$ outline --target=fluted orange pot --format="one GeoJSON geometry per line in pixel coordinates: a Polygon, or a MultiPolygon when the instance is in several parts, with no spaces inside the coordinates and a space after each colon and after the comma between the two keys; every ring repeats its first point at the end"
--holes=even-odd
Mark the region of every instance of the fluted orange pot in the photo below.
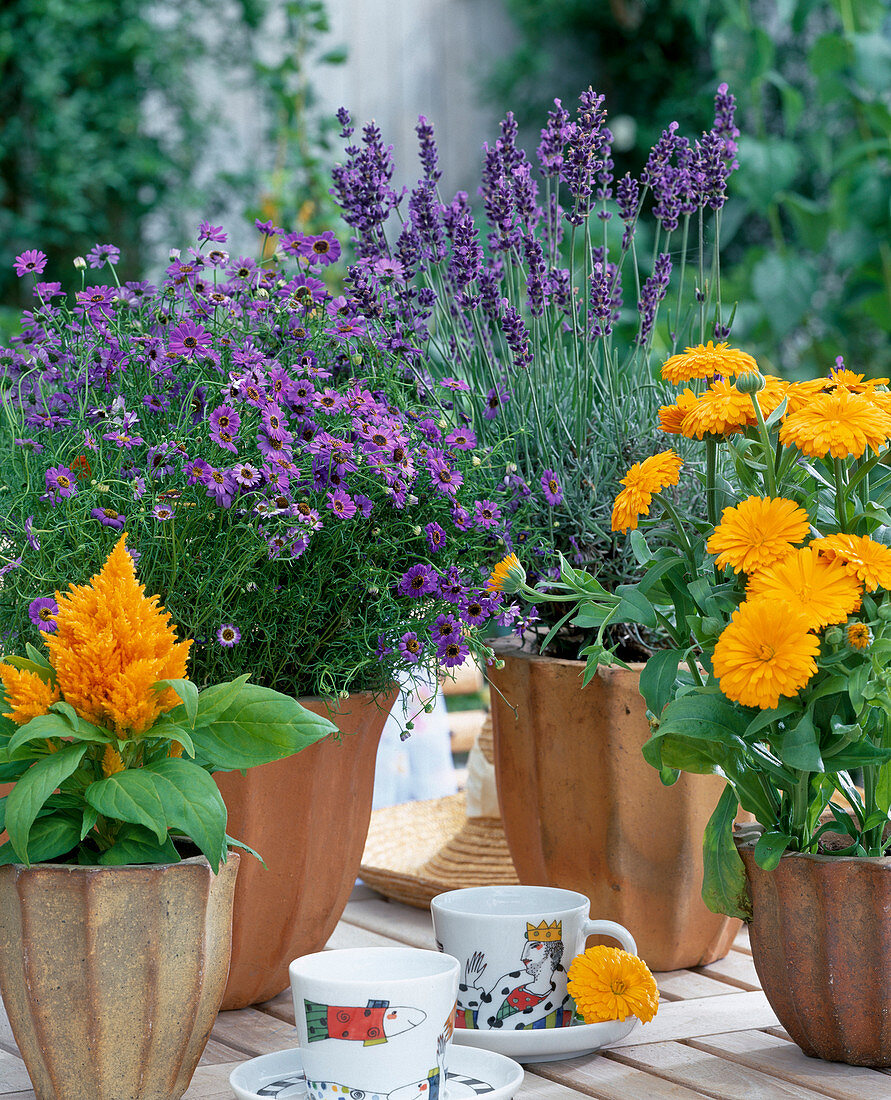
{"type": "Polygon", "coordinates": [[[640,752],[650,733],[639,685],[639,669],[600,668],[588,687],[582,688],[584,662],[541,657],[504,642],[497,647],[505,667],[489,669],[498,793],[506,836],[521,883],[576,889],[591,899],[593,917],[614,920],[628,927],[650,969],[664,971],[706,964],[726,955],[741,922],[710,912],[701,899],[703,832],[723,789],[725,781],[713,776],[682,775],[676,784],[667,788],[640,752]]]}
{"type": "Polygon", "coordinates": [[[230,972],[222,1007],[229,1010],[266,1001],[289,987],[288,965],[295,957],[323,949],[341,915],[357,877],[370,820],[376,753],[383,726],[399,691],[394,688],[388,695],[354,694],[332,711],[324,700],[302,698],[300,704],[337,724],[342,736],[325,738],[286,759],[250,769],[244,776],[236,772],[215,775],[227,807],[229,835],[253,847],[263,858],[267,867],[245,854],[235,898],[230,972]]]}
{"type": "Polygon", "coordinates": [[[785,853],[774,871],[765,871],[754,862],[754,849],[761,827],[755,826],[739,831],[736,844],[744,863],[753,915],[749,928],[754,963],[765,995],[784,1028],[807,1056],[876,1068],[891,1067],[891,932],[888,915],[891,910],[891,857],[847,857],[785,853]]]}
{"type": "Polygon", "coordinates": [[[203,856],[176,864],[109,867],[52,864],[10,865],[0,868],[0,989],[16,1041],[39,1100],[181,1100],[204,1050],[221,1001],[228,969],[232,905],[239,855],[232,852],[216,876],[203,856]]]}

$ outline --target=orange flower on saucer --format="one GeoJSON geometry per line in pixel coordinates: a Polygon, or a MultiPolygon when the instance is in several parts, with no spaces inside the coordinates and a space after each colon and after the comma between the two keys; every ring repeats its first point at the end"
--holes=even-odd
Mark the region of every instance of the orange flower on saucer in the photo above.
{"type": "Polygon", "coordinates": [[[612,1020],[624,1020],[631,1014],[646,1023],[653,1019],[658,1009],[659,996],[656,981],[643,959],[624,951],[603,946],[596,946],[575,957],[568,970],[568,990],[586,1023],[594,1023],[612,1020]]]}

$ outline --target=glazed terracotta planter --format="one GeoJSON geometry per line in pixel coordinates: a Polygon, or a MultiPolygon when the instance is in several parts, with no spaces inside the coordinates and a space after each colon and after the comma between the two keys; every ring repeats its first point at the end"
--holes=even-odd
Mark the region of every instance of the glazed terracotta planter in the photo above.
{"type": "Polygon", "coordinates": [[[793,853],[785,853],[775,871],[764,871],[754,861],[754,849],[761,827],[749,826],[737,831],[737,846],[745,866],[753,916],[749,929],[755,967],[765,995],[784,1028],[805,1054],[826,1060],[879,1068],[891,1066],[891,930],[887,916],[891,910],[891,857],[839,857],[793,853]]]}
{"type": "Polygon", "coordinates": [[[203,1052],[220,1005],[228,970],[232,905],[239,856],[232,852],[217,876],[201,855],[176,864],[101,867],[55,864],[15,865],[0,867],[0,988],[14,1035],[39,1100],[179,1100],[187,1088],[203,1052]]]}
{"type": "Polygon", "coordinates": [[[269,1000],[289,986],[288,964],[296,957],[323,949],[341,916],[357,877],[370,820],[376,753],[383,727],[398,692],[395,688],[386,697],[356,694],[343,701],[333,713],[323,699],[300,699],[302,705],[336,723],[343,737],[321,740],[288,758],[250,769],[244,777],[238,772],[215,775],[228,809],[227,833],[251,846],[264,858],[266,868],[248,854],[243,860],[234,905],[231,968],[222,1008],[233,1009],[269,1000]]]}
{"type": "Polygon", "coordinates": [[[521,883],[574,889],[591,898],[593,918],[617,921],[630,929],[649,968],[660,972],[706,964],[726,955],[741,922],[710,912],[702,900],[702,834],[725,785],[719,777],[683,775],[673,787],[663,787],[657,772],[645,762],[640,750],[650,735],[645,705],[639,693],[639,671],[601,667],[589,685],[582,689],[583,662],[536,656],[504,643],[497,648],[506,665],[500,671],[490,667],[497,784],[505,832],[521,883]]]}

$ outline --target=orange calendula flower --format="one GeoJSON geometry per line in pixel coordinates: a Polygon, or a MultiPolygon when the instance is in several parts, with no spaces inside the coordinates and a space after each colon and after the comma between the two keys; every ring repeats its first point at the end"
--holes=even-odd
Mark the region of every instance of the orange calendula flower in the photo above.
{"type": "Polygon", "coordinates": [[[722,379],[712,384],[688,410],[681,423],[681,432],[685,437],[702,439],[705,434],[725,436],[739,431],[744,427],[755,423],[755,415],[750,396],[742,393],[731,383],[722,379]]]}
{"type": "Polygon", "coordinates": [[[616,497],[612,514],[611,525],[613,531],[625,531],[637,528],[639,515],[648,515],[653,495],[665,487],[678,483],[682,461],[673,450],[667,450],[633,465],[620,483],[625,487],[616,497]]]}
{"type": "Polygon", "coordinates": [[[801,409],[785,417],[779,436],[781,444],[795,446],[805,454],[822,458],[829,455],[835,458],[861,457],[867,448],[878,451],[891,437],[891,416],[864,395],[851,393],[845,389],[839,389],[834,392],[817,395],[801,409]]]}
{"type": "Polygon", "coordinates": [[[485,587],[490,591],[497,592],[504,592],[510,594],[516,592],[526,579],[526,574],[516,554],[511,553],[495,565],[485,587]]]}
{"type": "Polygon", "coordinates": [[[787,401],[786,418],[804,408],[816,397],[826,392],[829,388],[827,379],[820,378],[797,382],[792,382],[787,384],[785,397],[787,401]]]}
{"type": "Polygon", "coordinates": [[[718,568],[730,567],[735,572],[753,573],[783,559],[793,552],[796,544],[804,541],[809,531],[809,514],[793,501],[787,499],[751,496],[734,507],[728,507],[723,510],[721,522],[707,542],[708,552],[716,555],[718,568]]]}
{"type": "Polygon", "coordinates": [[[867,393],[881,385],[887,386],[890,382],[888,378],[866,379],[864,375],[853,372],[845,368],[831,370],[829,378],[829,385],[838,388],[844,388],[851,392],[858,393],[867,393]]]}
{"type": "Polygon", "coordinates": [[[747,595],[751,598],[763,597],[789,609],[805,613],[810,629],[817,629],[832,623],[844,622],[849,614],[859,608],[861,599],[861,586],[840,561],[831,560],[821,555],[810,545],[793,552],[778,562],[752,575],[747,586],[747,595]]]}
{"type": "Polygon", "coordinates": [[[682,426],[684,418],[697,401],[697,395],[687,387],[677,398],[675,404],[661,406],[658,412],[659,424],[661,430],[666,433],[677,435],[682,434],[682,426]]]}
{"type": "Polygon", "coordinates": [[[85,586],[71,586],[68,594],[57,593],[56,633],[46,636],[45,640],[62,694],[82,718],[96,725],[110,727],[121,737],[146,732],[160,715],[180,703],[176,693],[169,689],[154,691],[151,685],[163,679],[185,679],[190,640],[178,642],[168,614],[158,605],[158,597],[146,597],[144,586],[137,582],[134,567],[122,535],[100,572],[85,586]]]}
{"type": "Polygon", "coordinates": [[[593,1023],[611,1020],[624,1020],[631,1014],[647,1024],[654,1017],[658,1009],[659,997],[657,985],[646,963],[640,958],[622,950],[597,945],[575,957],[568,969],[568,990],[586,1023],[593,1023]]]}
{"type": "Polygon", "coordinates": [[[858,536],[840,533],[815,539],[809,545],[829,559],[838,559],[852,576],[856,577],[869,592],[879,587],[891,590],[891,548],[875,541],[868,536],[858,536]]]}
{"type": "Polygon", "coordinates": [[[846,631],[846,636],[848,644],[853,648],[859,650],[865,649],[871,644],[872,636],[869,626],[865,623],[859,622],[848,624],[846,631]]]}
{"type": "Polygon", "coordinates": [[[3,662],[0,666],[0,677],[6,698],[11,709],[2,715],[9,718],[18,725],[24,725],[33,718],[47,714],[51,705],[61,698],[59,689],[51,686],[38,675],[26,669],[19,669],[3,662]]]}
{"type": "Polygon", "coordinates": [[[791,605],[768,599],[747,600],[734,612],[730,622],[720,635],[713,654],[713,668],[725,696],[743,705],[764,709],[776,707],[781,696],[795,696],[818,670],[814,659],[819,651],[819,640],[809,629],[808,616],[791,605]]]}
{"type": "Polygon", "coordinates": [[[711,378],[715,376],[729,376],[756,371],[757,365],[753,357],[737,349],[731,347],[725,342],[715,345],[711,340],[705,345],[700,344],[694,347],[687,347],[683,353],[672,356],[662,365],[662,378],[669,383],[676,384],[694,379],[711,378]]]}

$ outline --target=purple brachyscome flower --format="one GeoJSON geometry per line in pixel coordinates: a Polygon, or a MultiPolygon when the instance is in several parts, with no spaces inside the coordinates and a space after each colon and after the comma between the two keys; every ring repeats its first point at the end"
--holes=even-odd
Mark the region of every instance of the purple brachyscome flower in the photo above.
{"type": "Polygon", "coordinates": [[[412,664],[416,664],[421,658],[423,651],[423,646],[414,632],[408,632],[403,634],[399,642],[399,650],[405,660],[412,664]]]}
{"type": "Polygon", "coordinates": [[[188,319],[172,330],[169,337],[169,348],[171,352],[191,359],[197,354],[212,348],[213,338],[211,333],[188,319]]]}
{"type": "Polygon", "coordinates": [[[462,664],[469,654],[469,648],[465,640],[459,637],[454,639],[444,640],[444,642],[437,646],[437,658],[444,667],[455,667],[462,664]]]}
{"type": "Polygon", "coordinates": [[[477,445],[477,438],[474,432],[467,428],[461,428],[451,431],[445,438],[445,444],[450,447],[460,450],[471,450],[477,445]]]}
{"type": "Polygon", "coordinates": [[[38,538],[33,532],[33,525],[34,517],[29,515],[25,521],[24,527],[26,539],[30,547],[35,550],[40,550],[40,543],[38,538]]]}
{"type": "Polygon", "coordinates": [[[77,495],[77,488],[71,470],[67,467],[61,466],[48,468],[45,474],[45,482],[48,493],[53,504],[57,503],[58,499],[70,497],[77,495]]]}
{"type": "Polygon", "coordinates": [[[334,515],[342,519],[350,519],[355,515],[357,510],[354,502],[350,496],[340,488],[327,494],[326,507],[333,512],[334,515]]]}
{"type": "Polygon", "coordinates": [[[547,469],[541,475],[540,482],[547,503],[552,507],[556,506],[562,503],[563,497],[563,492],[555,471],[547,469]]]}
{"type": "Polygon", "coordinates": [[[431,481],[436,489],[442,493],[454,497],[463,481],[463,474],[457,469],[452,467],[447,458],[441,451],[431,450],[427,457],[427,464],[431,481]]]}
{"type": "Polygon", "coordinates": [[[240,642],[241,638],[241,634],[238,628],[233,624],[222,624],[216,633],[216,637],[219,644],[225,648],[231,648],[240,642]]]}
{"type": "Polygon", "coordinates": [[[102,525],[118,530],[123,530],[127,518],[115,509],[109,508],[96,508],[91,510],[91,516],[99,521],[102,525]]]}
{"type": "Polygon", "coordinates": [[[488,599],[478,593],[472,593],[460,606],[459,613],[464,622],[473,626],[481,625],[488,619],[490,612],[488,599]]]}
{"type": "Polygon", "coordinates": [[[436,617],[434,626],[430,629],[435,642],[439,645],[448,640],[456,640],[460,639],[461,629],[460,623],[450,614],[442,614],[436,617]]]}
{"type": "Polygon", "coordinates": [[[207,488],[207,495],[213,497],[220,506],[228,508],[232,505],[237,485],[234,477],[231,472],[211,468],[203,480],[207,488]]]}
{"type": "Polygon", "coordinates": [[[510,398],[510,393],[503,387],[489,389],[486,395],[486,406],[483,413],[485,419],[493,419],[497,417],[502,407],[510,398]]]}
{"type": "Polygon", "coordinates": [[[175,514],[173,509],[170,505],[164,504],[157,504],[152,508],[152,513],[158,521],[165,522],[173,519],[175,514]]]}
{"type": "Polygon", "coordinates": [[[339,241],[332,231],[324,231],[321,235],[305,238],[299,247],[299,254],[309,259],[310,263],[327,266],[337,261],[341,254],[341,246],[339,241]]]}
{"type": "Polygon", "coordinates": [[[438,583],[434,572],[430,566],[419,562],[404,573],[397,586],[397,591],[403,595],[417,598],[436,593],[438,589],[438,583]]]}
{"type": "Polygon", "coordinates": [[[55,618],[59,610],[56,600],[51,597],[43,597],[32,600],[29,605],[28,612],[29,618],[33,625],[45,633],[54,633],[57,629],[55,618]]]}
{"type": "Polygon", "coordinates": [[[488,500],[478,500],[474,502],[474,514],[473,518],[476,526],[487,530],[497,527],[501,517],[501,510],[495,502],[488,500]]]}
{"type": "Polygon", "coordinates": [[[241,488],[255,488],[262,484],[262,476],[257,468],[249,463],[241,463],[232,468],[232,474],[238,484],[241,488]]]}
{"type": "Polygon", "coordinates": [[[21,278],[29,274],[37,275],[42,273],[45,267],[48,257],[42,251],[30,249],[15,257],[14,268],[17,276],[21,278]]]}
{"type": "Polygon", "coordinates": [[[112,244],[96,244],[91,251],[87,253],[86,258],[87,262],[92,269],[100,269],[107,263],[111,265],[117,264],[120,259],[120,251],[118,247],[112,244]]]}
{"type": "Polygon", "coordinates": [[[443,387],[458,392],[469,392],[470,386],[466,381],[449,376],[442,379],[438,382],[443,387]]]}
{"type": "Polygon", "coordinates": [[[211,224],[205,220],[198,226],[198,236],[200,241],[219,243],[226,243],[228,239],[228,234],[223,231],[223,225],[217,226],[211,224]]]}
{"type": "Polygon", "coordinates": [[[445,539],[445,532],[441,526],[435,522],[431,522],[424,527],[426,541],[431,552],[434,553],[442,549],[445,539]]]}

